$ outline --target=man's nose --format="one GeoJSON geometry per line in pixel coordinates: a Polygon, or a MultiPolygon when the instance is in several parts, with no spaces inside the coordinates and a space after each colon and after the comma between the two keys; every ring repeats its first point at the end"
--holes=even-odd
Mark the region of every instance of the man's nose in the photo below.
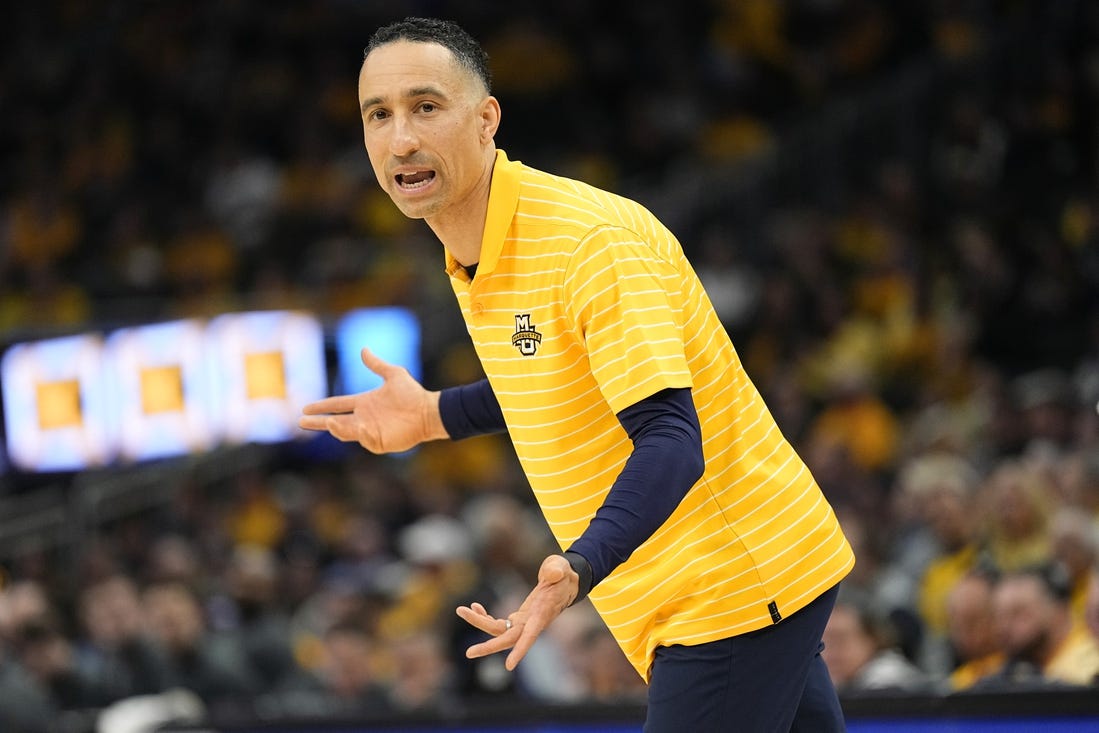
{"type": "Polygon", "coordinates": [[[390,152],[397,157],[403,157],[418,150],[419,144],[418,136],[411,121],[407,117],[397,116],[394,120],[393,133],[390,142],[390,152]]]}

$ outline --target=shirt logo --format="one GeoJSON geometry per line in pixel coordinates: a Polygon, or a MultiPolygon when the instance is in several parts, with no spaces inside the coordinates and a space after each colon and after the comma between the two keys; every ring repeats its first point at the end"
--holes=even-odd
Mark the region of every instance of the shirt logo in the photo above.
{"type": "Polygon", "coordinates": [[[542,339],[542,334],[535,329],[531,322],[531,314],[515,314],[516,330],[512,337],[512,343],[519,351],[523,356],[531,356],[535,354],[542,339]]]}

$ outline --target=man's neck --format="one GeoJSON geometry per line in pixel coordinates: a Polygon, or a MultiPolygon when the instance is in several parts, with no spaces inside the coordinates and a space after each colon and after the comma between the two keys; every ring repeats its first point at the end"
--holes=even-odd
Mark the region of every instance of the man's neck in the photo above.
{"type": "Polygon", "coordinates": [[[486,156],[484,173],[481,180],[465,199],[436,216],[427,218],[426,222],[452,257],[465,267],[479,262],[488,208],[492,176],[496,155],[493,147],[486,156]]]}
{"type": "Polygon", "coordinates": [[[484,221],[483,216],[478,227],[467,232],[458,232],[455,227],[443,226],[434,221],[426,222],[453,258],[460,264],[467,267],[479,263],[481,245],[484,228],[484,221]]]}

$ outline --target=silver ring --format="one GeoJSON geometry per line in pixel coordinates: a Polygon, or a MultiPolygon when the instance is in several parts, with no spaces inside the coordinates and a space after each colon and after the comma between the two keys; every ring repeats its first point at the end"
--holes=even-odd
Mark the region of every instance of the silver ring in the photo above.
{"type": "Polygon", "coordinates": [[[505,632],[511,630],[513,626],[513,621],[509,618],[505,620],[505,632]]]}

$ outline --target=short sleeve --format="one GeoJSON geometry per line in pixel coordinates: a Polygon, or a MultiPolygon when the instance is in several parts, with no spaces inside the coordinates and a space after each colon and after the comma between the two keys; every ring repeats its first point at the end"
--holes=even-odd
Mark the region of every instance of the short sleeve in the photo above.
{"type": "Polygon", "coordinates": [[[621,227],[602,227],[593,231],[581,241],[571,260],[563,282],[567,314],[585,346],[592,372],[604,397],[615,413],[666,388],[693,387],[684,348],[684,316],[680,295],[685,280],[672,264],[660,258],[649,244],[635,232],[621,227]]]}

